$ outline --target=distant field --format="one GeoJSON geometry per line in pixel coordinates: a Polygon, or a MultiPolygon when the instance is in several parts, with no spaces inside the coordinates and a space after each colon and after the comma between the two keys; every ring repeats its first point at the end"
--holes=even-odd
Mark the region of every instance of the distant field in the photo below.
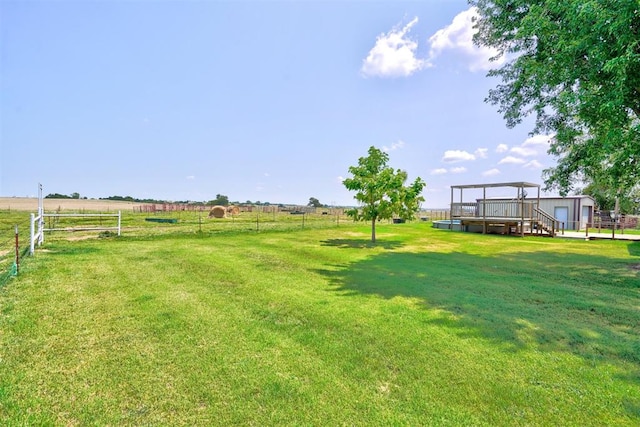
{"type": "MultiPolygon", "coordinates": [[[[57,210],[80,210],[103,211],[132,210],[136,207],[142,205],[141,203],[101,200],[79,199],[43,199],[45,211],[49,212],[53,212],[57,210]]],[[[0,197],[0,211],[6,210],[29,211],[35,212],[38,206],[38,202],[37,198],[0,197]]]]}
{"type": "Polygon", "coordinates": [[[370,244],[368,226],[348,223],[328,228],[301,229],[299,217],[290,214],[290,228],[264,232],[240,228],[219,232],[211,228],[223,221],[209,221],[204,232],[194,231],[193,217],[173,233],[156,234],[156,228],[130,230],[121,238],[110,236],[76,240],[51,237],[34,257],[26,258],[20,275],[0,287],[0,426],[47,425],[410,425],[637,426],[640,422],[640,243],[617,241],[574,241],[535,237],[521,238],[461,233],[433,229],[427,223],[379,224],[377,245],[370,244]]]}

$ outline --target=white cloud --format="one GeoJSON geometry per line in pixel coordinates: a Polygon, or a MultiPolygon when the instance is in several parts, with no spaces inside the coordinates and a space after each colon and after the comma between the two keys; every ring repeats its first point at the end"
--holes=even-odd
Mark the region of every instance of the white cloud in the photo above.
{"type": "Polygon", "coordinates": [[[412,27],[419,21],[417,17],[400,29],[395,28],[388,32],[380,35],[377,39],[375,45],[364,60],[361,69],[362,74],[366,76],[387,77],[406,77],[430,65],[427,61],[417,58],[416,53],[419,44],[409,38],[408,34],[412,27]]]}
{"type": "MultiPolygon", "coordinates": [[[[512,164],[522,164],[526,163],[525,157],[538,157],[541,153],[542,150],[547,151],[552,136],[548,135],[535,135],[528,138],[521,144],[510,148],[505,144],[499,144],[495,151],[498,153],[502,153],[509,152],[515,156],[508,156],[502,159],[499,164],[509,163],[512,164]]],[[[523,166],[532,169],[537,169],[541,168],[541,164],[538,162],[530,162],[523,166]]]]}
{"type": "Polygon", "coordinates": [[[536,150],[522,146],[519,146],[511,148],[510,152],[523,157],[528,157],[535,156],[538,154],[536,150]]]}
{"type": "Polygon", "coordinates": [[[522,145],[523,147],[530,146],[541,146],[548,147],[550,140],[554,137],[551,135],[535,135],[531,137],[527,139],[526,139],[522,145]]]}
{"type": "Polygon", "coordinates": [[[185,178],[188,180],[195,180],[196,177],[194,175],[190,175],[185,178]]]}
{"type": "Polygon", "coordinates": [[[473,19],[478,16],[476,7],[471,8],[458,14],[449,25],[439,30],[429,38],[430,48],[429,62],[439,56],[445,51],[451,50],[463,53],[468,58],[469,62],[468,66],[470,71],[487,70],[499,66],[504,63],[505,59],[501,57],[494,61],[490,61],[490,58],[496,56],[498,52],[496,49],[483,47],[474,46],[472,38],[476,31],[473,27],[474,24],[473,19]]]}
{"type": "Polygon", "coordinates": [[[270,175],[270,173],[266,172],[264,174],[265,177],[269,177],[270,175]]]}
{"type": "Polygon", "coordinates": [[[511,156],[507,156],[499,161],[498,164],[522,164],[526,162],[524,159],[511,156]]]}
{"type": "Polygon", "coordinates": [[[495,168],[482,172],[482,176],[486,177],[499,175],[501,173],[499,169],[495,168]]]}
{"type": "Polygon", "coordinates": [[[542,168],[542,164],[538,161],[534,159],[526,163],[523,167],[529,169],[540,169],[542,168]]]}
{"type": "Polygon", "coordinates": [[[447,173],[447,169],[441,168],[437,168],[439,169],[435,169],[431,170],[430,174],[433,175],[442,175],[447,173]]]}
{"type": "Polygon", "coordinates": [[[398,150],[397,149],[403,148],[405,144],[404,141],[400,140],[399,140],[396,142],[392,143],[391,147],[384,146],[382,147],[382,151],[386,152],[398,150]]]}
{"type": "Polygon", "coordinates": [[[338,176],[337,179],[338,182],[341,183],[346,179],[342,176],[338,176]]]}
{"type": "Polygon", "coordinates": [[[475,155],[462,150],[447,150],[444,154],[442,161],[449,163],[453,163],[458,162],[475,160],[476,156],[475,155]]]}
{"type": "Polygon", "coordinates": [[[477,158],[487,158],[488,154],[488,149],[486,148],[478,148],[474,153],[477,158]]]}
{"type": "Polygon", "coordinates": [[[450,172],[455,174],[467,172],[467,168],[463,167],[455,167],[450,169],[450,172]]]}

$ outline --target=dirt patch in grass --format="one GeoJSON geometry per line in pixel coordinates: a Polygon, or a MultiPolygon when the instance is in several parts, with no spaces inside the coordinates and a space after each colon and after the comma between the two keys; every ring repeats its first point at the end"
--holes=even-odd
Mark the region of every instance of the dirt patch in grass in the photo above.
{"type": "Polygon", "coordinates": [[[93,235],[81,235],[79,236],[71,236],[66,238],[67,241],[81,241],[91,239],[95,239],[99,236],[93,235]]]}
{"type": "Polygon", "coordinates": [[[640,263],[635,263],[637,264],[631,264],[627,267],[630,267],[628,268],[634,271],[640,271],[640,263]]]}

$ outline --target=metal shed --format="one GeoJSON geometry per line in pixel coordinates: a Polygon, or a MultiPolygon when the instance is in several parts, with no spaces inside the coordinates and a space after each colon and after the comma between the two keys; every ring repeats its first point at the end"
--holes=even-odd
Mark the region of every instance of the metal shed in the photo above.
{"type": "Polygon", "coordinates": [[[556,197],[544,197],[540,198],[540,208],[552,215],[559,221],[563,222],[566,230],[580,230],[585,228],[588,224],[593,222],[594,211],[596,204],[595,200],[591,196],[585,195],[576,195],[578,196],[556,197]]]}
{"type": "MultiPolygon", "coordinates": [[[[592,224],[596,202],[591,196],[585,195],[576,195],[578,196],[555,197],[539,197],[536,204],[539,210],[547,213],[558,221],[560,230],[566,230],[577,231],[586,228],[587,224],[592,224]]],[[[488,206],[497,206],[506,204],[512,201],[512,199],[506,198],[491,198],[484,201],[481,199],[477,199],[478,207],[481,213],[485,203],[488,206]]],[[[525,202],[533,202],[537,199],[525,199],[525,202]]]]}

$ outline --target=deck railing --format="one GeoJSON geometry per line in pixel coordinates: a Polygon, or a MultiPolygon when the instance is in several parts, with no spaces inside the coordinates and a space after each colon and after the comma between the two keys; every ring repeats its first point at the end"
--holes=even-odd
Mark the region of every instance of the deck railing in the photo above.
{"type": "Polygon", "coordinates": [[[478,206],[479,216],[509,218],[532,218],[534,210],[537,206],[537,202],[533,201],[522,201],[518,200],[506,201],[499,201],[483,200],[478,202],[478,206]]]}
{"type": "Polygon", "coordinates": [[[453,203],[451,207],[451,217],[474,217],[478,216],[478,203],[453,203]]]}
{"type": "Polygon", "coordinates": [[[458,217],[493,218],[532,219],[538,207],[537,201],[529,200],[494,201],[490,200],[479,200],[478,202],[472,203],[452,203],[452,217],[458,217]]]}

